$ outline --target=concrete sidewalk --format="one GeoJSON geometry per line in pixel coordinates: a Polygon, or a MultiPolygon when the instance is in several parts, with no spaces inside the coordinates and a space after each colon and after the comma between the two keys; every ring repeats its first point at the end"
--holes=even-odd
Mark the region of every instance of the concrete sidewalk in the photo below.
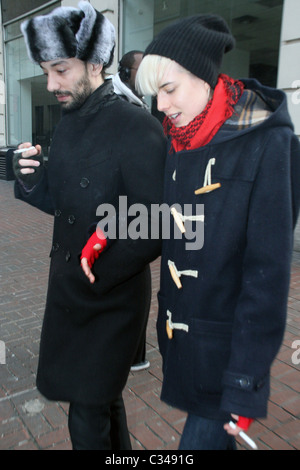
{"type": "MultiPolygon", "coordinates": [[[[15,199],[13,195],[13,182],[0,181],[0,218],[1,222],[0,237],[1,258],[0,277],[1,284],[0,297],[0,362],[4,362],[3,356],[5,344],[6,364],[0,364],[0,450],[71,450],[67,425],[68,404],[49,402],[40,395],[35,386],[35,377],[39,348],[39,341],[46,294],[52,231],[52,218],[15,199]]],[[[300,364],[300,252],[295,250],[294,254],[289,303],[289,312],[284,342],[272,368],[272,392],[269,405],[269,418],[255,422],[248,433],[257,441],[260,450],[300,450],[300,364]]],[[[130,374],[124,395],[133,446],[134,450],[177,450],[186,415],[160,402],[161,374],[161,358],[157,348],[155,321],[157,310],[156,294],[159,282],[159,260],[152,264],[153,288],[153,299],[147,333],[147,359],[152,363],[148,370],[130,374]]]]}

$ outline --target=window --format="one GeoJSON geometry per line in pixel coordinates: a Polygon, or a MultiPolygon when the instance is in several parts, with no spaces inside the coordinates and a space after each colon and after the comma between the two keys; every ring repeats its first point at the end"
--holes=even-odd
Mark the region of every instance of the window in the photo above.
{"type": "MultiPolygon", "coordinates": [[[[20,142],[28,141],[42,146],[44,154],[47,156],[55,127],[60,117],[60,106],[54,96],[46,90],[46,80],[39,66],[35,65],[29,60],[23,36],[20,30],[20,24],[24,19],[18,21],[12,22],[5,26],[5,46],[6,68],[7,100],[7,142],[9,146],[17,146],[20,142]]],[[[46,9],[41,10],[38,14],[46,14],[61,4],[59,2],[46,9]]]]}
{"type": "Polygon", "coordinates": [[[153,0],[124,0],[123,7],[123,25],[122,52],[125,53],[132,49],[140,49],[144,50],[151,40],[159,31],[172,22],[184,17],[200,13],[213,13],[218,14],[226,20],[236,40],[236,48],[224,57],[222,72],[226,73],[235,78],[242,78],[253,77],[259,79],[263,84],[276,87],[279,49],[280,40],[283,0],[153,0]]]}

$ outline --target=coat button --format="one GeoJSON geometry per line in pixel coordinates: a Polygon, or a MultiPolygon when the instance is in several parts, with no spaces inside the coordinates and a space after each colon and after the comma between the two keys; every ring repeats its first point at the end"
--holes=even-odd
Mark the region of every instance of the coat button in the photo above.
{"type": "Polygon", "coordinates": [[[69,262],[71,258],[71,254],[68,250],[65,257],[67,263],[68,262],[69,262]]]}
{"type": "Polygon", "coordinates": [[[61,215],[61,211],[58,209],[56,209],[55,212],[55,216],[58,217],[61,215]]]}
{"type": "Polygon", "coordinates": [[[54,252],[58,251],[59,249],[59,243],[54,243],[52,248],[54,252]]]}
{"type": "Polygon", "coordinates": [[[86,188],[89,184],[90,183],[88,178],[84,177],[83,177],[80,182],[80,186],[83,188],[86,188]]]}
{"type": "Polygon", "coordinates": [[[239,384],[242,389],[246,389],[250,387],[250,381],[246,378],[240,378],[239,380],[239,384]]]}
{"type": "Polygon", "coordinates": [[[68,223],[72,225],[73,224],[75,223],[75,216],[73,215],[69,215],[68,219],[68,223]]]}

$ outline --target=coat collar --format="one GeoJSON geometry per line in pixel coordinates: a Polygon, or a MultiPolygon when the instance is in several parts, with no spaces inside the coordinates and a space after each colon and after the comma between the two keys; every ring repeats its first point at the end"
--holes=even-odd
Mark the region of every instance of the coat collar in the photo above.
{"type": "Polygon", "coordinates": [[[110,105],[117,99],[118,99],[114,92],[113,84],[111,80],[105,80],[103,84],[92,93],[80,109],[79,112],[79,116],[83,117],[84,116],[97,112],[100,107],[105,107],[110,105]]]}

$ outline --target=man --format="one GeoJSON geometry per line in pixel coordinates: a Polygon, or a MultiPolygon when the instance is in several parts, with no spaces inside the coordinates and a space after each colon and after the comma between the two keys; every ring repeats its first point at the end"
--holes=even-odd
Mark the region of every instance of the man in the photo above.
{"type": "Polygon", "coordinates": [[[114,92],[111,80],[104,81],[104,71],[111,64],[115,41],[113,28],[110,22],[87,2],[81,1],[77,8],[59,7],[48,15],[35,17],[21,25],[30,58],[41,67],[47,78],[47,89],[55,94],[63,109],[63,115],[54,135],[47,168],[43,164],[39,146],[27,151],[31,143],[20,144],[24,152],[15,156],[14,167],[17,179],[15,189],[16,197],[54,216],[54,228],[47,300],[41,338],[37,385],[41,393],[50,400],[70,402],[69,427],[73,449],[89,450],[112,449],[131,449],[122,394],[147,317],[151,295],[149,263],[160,254],[160,241],[135,237],[130,238],[117,230],[115,237],[95,229],[107,204],[115,209],[115,222],[126,228],[127,214],[119,210],[121,197],[129,207],[138,203],[150,210],[150,205],[161,203],[165,145],[165,140],[159,124],[148,112],[120,100],[114,92]],[[91,253],[97,259],[92,272],[89,266],[91,253]]]}
{"type": "Polygon", "coordinates": [[[118,73],[113,76],[112,79],[113,84],[115,93],[119,95],[123,99],[124,99],[137,106],[143,107],[148,110],[150,109],[147,104],[143,99],[143,97],[139,95],[135,87],[135,79],[138,68],[142,60],[143,56],[143,51],[133,50],[126,53],[119,62],[118,73]]]}

